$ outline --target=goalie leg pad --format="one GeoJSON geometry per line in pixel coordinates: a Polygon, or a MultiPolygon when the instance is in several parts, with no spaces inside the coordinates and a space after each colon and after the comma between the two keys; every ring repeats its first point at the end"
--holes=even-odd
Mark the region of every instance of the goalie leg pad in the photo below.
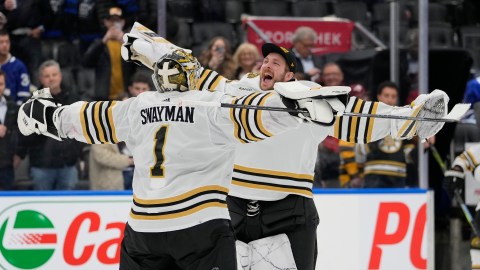
{"type": "Polygon", "coordinates": [[[240,262],[242,269],[260,270],[267,269],[290,269],[292,270],[297,269],[291,248],[290,242],[286,234],[280,234],[273,236],[259,239],[246,244],[237,240],[237,260],[240,262]]]}
{"type": "Polygon", "coordinates": [[[236,243],[237,263],[237,270],[250,270],[251,259],[250,254],[250,246],[247,244],[241,241],[237,240],[236,243]]]}
{"type": "Polygon", "coordinates": [[[480,249],[472,249],[474,248],[470,249],[470,252],[472,264],[472,269],[480,269],[480,249]]]}

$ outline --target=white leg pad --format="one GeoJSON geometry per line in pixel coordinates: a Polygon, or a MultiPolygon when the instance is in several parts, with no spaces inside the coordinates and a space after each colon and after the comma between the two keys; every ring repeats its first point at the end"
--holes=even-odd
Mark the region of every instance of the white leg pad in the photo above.
{"type": "Polygon", "coordinates": [[[250,270],[250,265],[251,261],[250,254],[250,246],[247,244],[241,241],[237,240],[236,243],[237,263],[237,270],[250,270]]]}
{"type": "Polygon", "coordinates": [[[237,241],[237,263],[240,270],[258,270],[281,269],[297,270],[296,266],[288,237],[284,234],[282,234],[253,241],[247,244],[239,241],[237,241]]]}
{"type": "Polygon", "coordinates": [[[470,249],[470,252],[472,264],[472,269],[480,269],[480,250],[478,249],[470,249]]]}

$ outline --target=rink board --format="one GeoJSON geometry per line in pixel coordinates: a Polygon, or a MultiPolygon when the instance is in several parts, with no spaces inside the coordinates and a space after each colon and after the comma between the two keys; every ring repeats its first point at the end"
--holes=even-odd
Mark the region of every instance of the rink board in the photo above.
{"type": "MultiPolygon", "coordinates": [[[[79,191],[77,192],[0,192],[0,269],[118,269],[119,249],[125,221],[130,209],[131,192],[101,192],[79,191]]],[[[317,269],[367,269],[373,267],[383,269],[411,269],[426,268],[433,269],[433,218],[431,194],[423,190],[414,189],[410,190],[315,190],[315,200],[320,216],[320,223],[318,231],[318,260],[317,269]]]]}

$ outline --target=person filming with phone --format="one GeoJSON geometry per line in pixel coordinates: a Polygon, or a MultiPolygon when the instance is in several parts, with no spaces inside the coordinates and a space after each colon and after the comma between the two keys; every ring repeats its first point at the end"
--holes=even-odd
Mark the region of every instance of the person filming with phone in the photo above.
{"type": "Polygon", "coordinates": [[[86,68],[95,68],[95,87],[93,93],[88,93],[92,96],[85,97],[94,100],[118,100],[124,96],[128,88],[129,80],[135,72],[136,68],[135,64],[122,62],[120,51],[123,40],[125,21],[122,11],[119,7],[111,7],[103,20],[106,31],[102,39],[95,40],[89,47],[86,52],[82,57],[82,63],[86,68]]]}
{"type": "Polygon", "coordinates": [[[209,44],[206,50],[204,50],[199,58],[200,63],[205,67],[206,67],[217,72],[228,79],[235,79],[236,64],[233,58],[230,42],[223,37],[219,36],[212,39],[209,44]]]}

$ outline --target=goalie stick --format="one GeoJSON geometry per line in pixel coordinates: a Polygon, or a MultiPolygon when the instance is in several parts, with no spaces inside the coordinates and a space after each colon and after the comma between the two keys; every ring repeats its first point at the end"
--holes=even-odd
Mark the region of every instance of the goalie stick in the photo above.
{"type": "Polygon", "coordinates": [[[464,214],[464,215],[472,230],[475,235],[475,236],[480,237],[480,235],[474,223],[474,220],[470,212],[458,191],[459,190],[455,190],[454,193],[454,195],[457,201],[457,203],[459,203],[461,209],[464,214]]]}
{"type": "MultiPolygon", "coordinates": [[[[443,122],[456,122],[460,120],[462,116],[466,113],[470,106],[470,104],[456,104],[452,109],[448,115],[442,118],[431,118],[415,117],[392,115],[370,114],[358,113],[346,112],[340,115],[346,116],[359,117],[364,117],[381,118],[388,119],[411,120],[420,121],[443,122]]],[[[263,106],[240,104],[236,104],[213,102],[196,101],[186,100],[182,100],[178,105],[192,105],[203,106],[216,107],[231,108],[248,109],[259,110],[280,111],[292,113],[304,113],[308,111],[305,109],[298,109],[278,107],[263,106]]]]}

